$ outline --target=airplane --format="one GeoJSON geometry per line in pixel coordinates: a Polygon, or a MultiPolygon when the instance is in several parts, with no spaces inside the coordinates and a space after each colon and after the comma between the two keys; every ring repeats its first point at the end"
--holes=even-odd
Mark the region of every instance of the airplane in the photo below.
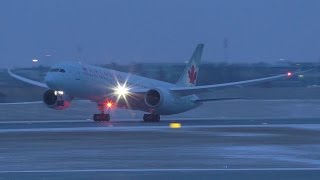
{"type": "Polygon", "coordinates": [[[63,110],[69,108],[74,98],[89,100],[97,104],[100,113],[93,115],[93,121],[110,121],[110,114],[105,113],[114,108],[122,108],[147,112],[143,117],[144,122],[160,122],[160,115],[169,115],[181,113],[191,110],[200,106],[207,101],[221,101],[226,99],[209,99],[211,98],[204,99],[199,97],[198,95],[205,92],[209,92],[220,89],[250,85],[285,78],[294,74],[290,72],[285,74],[276,75],[263,78],[234,82],[210,85],[196,86],[204,44],[199,44],[194,51],[181,76],[178,81],[174,84],[114,70],[86,64],[78,62],[66,62],[57,64],[51,67],[45,76],[44,83],[32,80],[15,74],[8,68],[8,73],[13,77],[24,82],[47,89],[43,95],[43,103],[48,107],[57,110],[63,110]]]}

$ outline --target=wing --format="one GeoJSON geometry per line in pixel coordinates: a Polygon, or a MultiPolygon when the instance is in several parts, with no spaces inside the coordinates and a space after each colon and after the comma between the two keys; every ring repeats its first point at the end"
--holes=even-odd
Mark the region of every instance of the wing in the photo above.
{"type": "Polygon", "coordinates": [[[219,84],[211,85],[198,86],[190,87],[175,87],[170,89],[171,92],[178,95],[183,96],[195,94],[198,94],[214,90],[219,89],[234,87],[239,87],[257,84],[264,82],[272,81],[275,80],[285,78],[289,76],[292,76],[299,73],[299,74],[307,72],[312,70],[307,70],[307,71],[291,73],[290,75],[288,74],[284,74],[273,76],[262,78],[250,80],[241,81],[228,83],[219,84]]]}
{"type": "Polygon", "coordinates": [[[201,102],[216,101],[225,101],[240,100],[248,100],[248,98],[209,98],[203,99],[202,98],[194,100],[194,102],[201,102]]]}
{"type": "Polygon", "coordinates": [[[44,88],[48,88],[48,86],[44,83],[43,83],[36,81],[20,76],[13,73],[12,73],[10,69],[8,69],[8,72],[10,76],[17,79],[30,84],[40,87],[44,88]]]}
{"type": "MultiPolygon", "coordinates": [[[[3,106],[6,105],[23,105],[38,104],[43,104],[43,101],[32,101],[28,102],[18,102],[4,103],[0,103],[0,107],[2,104],[3,106]]],[[[76,100],[72,100],[80,103],[92,103],[92,101],[88,100],[78,99],[74,99],[76,100]]]]}
{"type": "Polygon", "coordinates": [[[35,101],[31,102],[21,102],[7,103],[0,103],[0,105],[24,105],[37,104],[41,104],[44,102],[40,101],[35,101]]]}

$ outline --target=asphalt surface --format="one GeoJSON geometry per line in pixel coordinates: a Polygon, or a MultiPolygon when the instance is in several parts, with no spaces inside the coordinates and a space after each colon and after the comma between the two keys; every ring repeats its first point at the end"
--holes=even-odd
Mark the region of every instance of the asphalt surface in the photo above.
{"type": "Polygon", "coordinates": [[[187,179],[209,179],[213,177],[237,179],[240,174],[242,178],[263,179],[302,179],[306,177],[317,180],[320,176],[320,119],[281,119],[277,120],[273,119],[256,120],[252,119],[234,120],[225,120],[196,119],[174,120],[165,120],[160,123],[145,123],[133,120],[103,123],[95,123],[88,120],[32,121],[0,122],[0,140],[1,144],[0,153],[1,162],[0,167],[0,178],[28,178],[33,179],[38,178],[48,179],[71,178],[80,179],[97,178],[130,179],[152,178],[159,179],[174,179],[178,178],[187,179]],[[173,129],[169,126],[171,122],[180,122],[182,127],[178,129],[173,129]]]}
{"type": "MultiPolygon", "coordinates": [[[[3,111],[16,113],[12,115],[2,114],[0,124],[0,179],[160,179],[316,179],[320,178],[320,119],[315,111],[312,115],[306,113],[319,108],[316,101],[305,103],[300,101],[293,106],[289,101],[290,108],[295,107],[292,113],[285,118],[286,111],[278,118],[273,115],[281,113],[275,111],[272,116],[264,117],[248,117],[252,112],[246,111],[242,116],[227,109],[224,116],[207,116],[208,112],[201,112],[218,106],[214,105],[205,107],[192,112],[176,116],[163,117],[161,123],[144,123],[136,117],[131,118],[131,114],[117,118],[113,118],[112,122],[97,123],[83,116],[92,110],[85,111],[85,107],[79,108],[83,114],[78,119],[74,118],[70,112],[52,111],[64,117],[54,119],[54,114],[43,108],[33,112],[34,106],[4,106],[3,111]],[[169,127],[172,122],[181,123],[181,128],[174,129],[169,127]],[[291,115],[299,113],[298,117],[291,115]],[[306,118],[302,118],[305,112],[306,118]],[[32,119],[36,114],[37,118],[32,119]]],[[[271,115],[271,101],[264,105],[271,115]]],[[[258,102],[254,108],[265,110],[260,106],[258,102]]],[[[236,102],[239,107],[244,108],[240,103],[236,102]]],[[[284,102],[276,102],[281,104],[286,107],[284,102]]],[[[254,112],[257,115],[265,112],[254,112]]]]}
{"type": "MultiPolygon", "coordinates": [[[[271,119],[286,118],[291,118],[295,119],[300,118],[311,118],[320,117],[320,100],[300,100],[296,99],[286,100],[232,100],[228,101],[206,102],[200,107],[190,111],[172,116],[165,116],[162,118],[178,118],[182,119],[187,118],[191,118],[196,119],[200,118],[221,119],[256,119],[267,118],[271,119]]],[[[71,103],[71,107],[63,111],[59,111],[45,107],[45,105],[41,102],[18,104],[12,104],[0,103],[0,121],[16,121],[37,120],[41,121],[52,120],[75,120],[90,119],[94,113],[99,113],[95,104],[91,102],[81,101],[75,101],[71,103]]],[[[112,120],[124,120],[131,119],[140,120],[143,116],[143,112],[118,109],[110,110],[112,120]]]]}

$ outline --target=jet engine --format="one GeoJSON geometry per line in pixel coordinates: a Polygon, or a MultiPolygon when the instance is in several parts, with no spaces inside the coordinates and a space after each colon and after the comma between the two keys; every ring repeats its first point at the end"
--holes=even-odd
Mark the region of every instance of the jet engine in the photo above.
{"type": "Polygon", "coordinates": [[[200,103],[197,103],[193,100],[197,97],[191,96],[184,96],[182,97],[171,93],[170,90],[162,88],[156,88],[148,90],[144,96],[144,101],[147,107],[149,112],[162,115],[166,115],[175,114],[187,111],[201,105],[200,103]]]}
{"type": "Polygon", "coordinates": [[[176,108],[175,107],[177,104],[179,100],[179,99],[172,95],[172,93],[166,89],[158,88],[154,88],[156,89],[150,89],[145,95],[144,100],[149,109],[151,109],[157,113],[162,114],[170,114],[174,112],[176,108]]]}
{"type": "Polygon", "coordinates": [[[43,101],[46,106],[53,109],[58,110],[63,110],[68,108],[69,107],[70,107],[72,99],[74,99],[70,96],[65,94],[61,91],[48,90],[44,92],[43,97],[43,101]]]}
{"type": "Polygon", "coordinates": [[[156,108],[161,106],[165,104],[166,102],[168,104],[172,103],[174,98],[172,96],[169,92],[161,89],[150,89],[145,95],[145,101],[146,105],[152,108],[156,108]]]}

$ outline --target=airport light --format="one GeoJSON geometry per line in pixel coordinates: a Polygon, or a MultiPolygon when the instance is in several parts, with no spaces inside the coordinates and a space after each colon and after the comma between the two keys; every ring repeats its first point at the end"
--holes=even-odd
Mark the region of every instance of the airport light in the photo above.
{"type": "Polygon", "coordinates": [[[32,62],[36,63],[37,61],[38,63],[38,59],[33,59],[32,62]]]}
{"type": "Polygon", "coordinates": [[[170,125],[170,128],[175,129],[181,128],[181,123],[173,122],[175,123],[170,123],[169,127],[170,125]]]}

